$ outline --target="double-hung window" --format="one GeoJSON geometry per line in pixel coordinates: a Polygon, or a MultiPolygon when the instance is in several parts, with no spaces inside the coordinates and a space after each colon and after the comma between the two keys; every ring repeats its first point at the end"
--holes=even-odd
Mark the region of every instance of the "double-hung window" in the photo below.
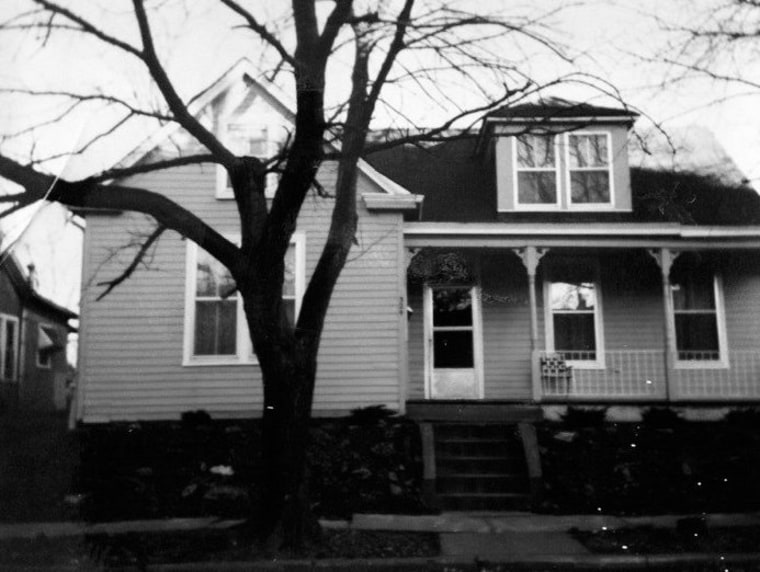
{"type": "Polygon", "coordinates": [[[580,366],[602,366],[604,358],[599,284],[594,267],[574,269],[565,272],[560,268],[553,269],[550,280],[546,281],[544,292],[545,298],[547,347],[549,351],[562,354],[565,360],[580,366]]]}
{"type": "Polygon", "coordinates": [[[515,168],[515,182],[518,205],[528,205],[532,208],[537,209],[557,206],[559,197],[556,135],[551,134],[527,134],[516,137],[514,164],[515,168]]]}
{"type": "Polygon", "coordinates": [[[547,134],[525,134],[514,137],[513,151],[515,206],[518,210],[532,211],[551,210],[605,210],[613,207],[613,186],[611,144],[610,132],[578,132],[547,134]]]}
{"type": "Polygon", "coordinates": [[[706,264],[675,268],[671,281],[671,287],[676,339],[677,365],[688,367],[689,362],[697,362],[701,368],[711,363],[717,366],[723,365],[726,355],[724,347],[725,339],[723,316],[722,291],[720,279],[706,264]]]}
{"type": "Polygon", "coordinates": [[[0,314],[0,380],[8,382],[13,381],[17,381],[17,358],[18,354],[19,322],[17,317],[5,314],[0,314]]]}
{"type": "MultiPolygon", "coordinates": [[[[256,363],[249,337],[242,301],[230,272],[213,257],[193,243],[188,242],[187,269],[185,337],[184,365],[204,365],[247,364],[256,363]]],[[[291,324],[295,324],[305,283],[305,239],[303,233],[296,233],[286,254],[282,302],[287,318],[291,324]]]]}
{"type": "Polygon", "coordinates": [[[581,204],[586,205],[600,204],[608,206],[611,202],[611,169],[609,133],[568,133],[567,138],[568,160],[568,181],[570,204],[575,205],[581,204]]]}
{"type": "MultiPolygon", "coordinates": [[[[270,159],[277,153],[277,146],[272,138],[271,129],[266,126],[260,126],[247,123],[227,123],[222,137],[225,143],[235,155],[255,157],[265,161],[270,159]]],[[[220,199],[233,199],[234,195],[230,178],[228,172],[220,165],[218,168],[216,197],[220,199]]],[[[278,183],[278,177],[276,173],[267,173],[266,178],[266,185],[265,192],[267,196],[273,196],[278,183]]]]}

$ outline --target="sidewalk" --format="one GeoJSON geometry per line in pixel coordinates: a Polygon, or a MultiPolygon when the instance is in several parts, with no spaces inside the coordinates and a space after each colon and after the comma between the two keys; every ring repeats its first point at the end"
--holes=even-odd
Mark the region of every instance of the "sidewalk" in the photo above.
{"type": "MultiPolygon", "coordinates": [[[[612,529],[636,526],[675,527],[677,521],[690,515],[676,515],[633,517],[616,517],[601,515],[569,515],[555,516],[526,513],[445,513],[440,515],[411,516],[407,515],[355,515],[351,521],[321,521],[325,528],[341,529],[436,532],[440,535],[441,557],[426,559],[364,559],[359,561],[335,560],[256,562],[256,568],[284,570],[341,569],[360,569],[365,566],[375,569],[405,569],[436,570],[454,566],[469,570],[479,562],[510,564],[525,569],[542,566],[574,568],[637,569],[655,566],[690,565],[724,566],[731,564],[760,563],[760,553],[721,555],[699,553],[644,555],[593,555],[567,532],[571,529],[588,530],[612,529]]],[[[0,524],[0,539],[73,536],[98,533],[159,532],[230,528],[241,521],[204,518],[131,521],[89,524],[75,522],[0,524]]],[[[760,513],[693,515],[704,518],[709,527],[749,526],[760,525],[760,513]]],[[[252,563],[199,563],[195,564],[151,566],[151,570],[241,570],[252,563]]]]}

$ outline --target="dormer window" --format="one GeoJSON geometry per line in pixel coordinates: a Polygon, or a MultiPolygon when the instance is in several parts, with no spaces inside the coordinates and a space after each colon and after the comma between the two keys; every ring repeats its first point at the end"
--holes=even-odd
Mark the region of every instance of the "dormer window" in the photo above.
{"type": "MultiPolygon", "coordinates": [[[[613,168],[611,134],[607,131],[572,131],[564,132],[522,134],[511,137],[512,157],[512,203],[515,210],[527,211],[592,210],[611,210],[615,208],[613,196],[613,168]]],[[[506,196],[500,189],[500,197],[506,196]]]]}
{"type": "Polygon", "coordinates": [[[607,205],[611,203],[611,165],[609,137],[609,133],[567,133],[568,167],[568,173],[571,205],[584,204],[600,204],[607,205]]]}
{"type": "Polygon", "coordinates": [[[518,204],[523,205],[558,205],[558,173],[556,136],[549,134],[526,134],[516,138],[516,151],[515,172],[518,204]]]}
{"type": "MultiPolygon", "coordinates": [[[[249,156],[258,158],[262,160],[268,160],[277,153],[277,146],[272,137],[269,128],[245,123],[228,123],[222,136],[224,142],[233,153],[239,156],[249,156]]],[[[221,199],[233,199],[234,195],[229,175],[222,166],[218,167],[216,198],[221,199]]],[[[265,194],[268,198],[273,196],[278,183],[278,177],[276,173],[267,173],[265,194]]]]}

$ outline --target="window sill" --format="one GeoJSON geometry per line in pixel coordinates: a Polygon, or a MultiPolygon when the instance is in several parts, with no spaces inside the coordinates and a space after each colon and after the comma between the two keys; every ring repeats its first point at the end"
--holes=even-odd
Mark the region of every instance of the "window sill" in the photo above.
{"type": "Polygon", "coordinates": [[[574,360],[565,360],[566,365],[575,369],[588,370],[602,370],[606,369],[606,363],[603,361],[596,361],[574,360]]]}
{"type": "Polygon", "coordinates": [[[510,209],[501,208],[497,210],[500,213],[529,213],[533,212],[538,213],[586,213],[590,212],[601,213],[630,213],[633,209],[628,209],[616,208],[612,205],[604,204],[591,204],[589,205],[576,205],[565,207],[551,205],[532,207],[524,205],[518,205],[510,209]]]}
{"type": "Polygon", "coordinates": [[[700,360],[680,361],[676,361],[674,365],[674,369],[679,370],[702,370],[725,369],[729,369],[730,367],[726,360],[700,360]]]}
{"type": "Polygon", "coordinates": [[[216,357],[202,358],[194,357],[189,359],[183,360],[182,367],[210,367],[245,366],[259,366],[258,360],[252,359],[241,360],[238,356],[228,358],[214,358],[216,357]]]}

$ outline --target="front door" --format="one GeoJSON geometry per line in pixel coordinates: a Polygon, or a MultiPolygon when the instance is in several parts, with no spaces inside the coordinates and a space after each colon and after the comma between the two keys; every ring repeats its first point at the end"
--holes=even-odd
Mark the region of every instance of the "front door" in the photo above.
{"type": "Polygon", "coordinates": [[[477,399],[483,397],[480,299],[477,287],[465,286],[426,286],[424,291],[425,301],[426,371],[427,375],[426,390],[427,397],[433,399],[477,399]]]}

